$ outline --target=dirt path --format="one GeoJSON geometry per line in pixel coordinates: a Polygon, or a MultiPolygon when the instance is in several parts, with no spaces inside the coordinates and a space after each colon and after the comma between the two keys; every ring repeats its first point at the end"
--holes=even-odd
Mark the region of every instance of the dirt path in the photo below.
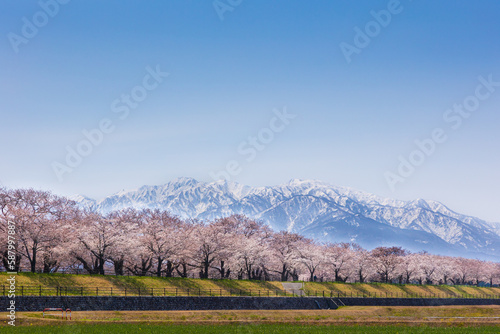
{"type": "Polygon", "coordinates": [[[292,293],[299,296],[305,296],[305,294],[303,290],[302,291],[303,285],[303,283],[282,283],[283,287],[284,290],[289,293],[292,293]]]}

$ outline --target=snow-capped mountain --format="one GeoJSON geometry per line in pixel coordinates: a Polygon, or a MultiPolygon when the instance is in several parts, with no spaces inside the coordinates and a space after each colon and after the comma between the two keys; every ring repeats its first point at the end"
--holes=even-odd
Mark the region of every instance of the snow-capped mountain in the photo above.
{"type": "Polygon", "coordinates": [[[288,184],[266,187],[249,187],[232,182],[220,181],[209,183],[199,182],[191,178],[180,178],[161,186],[144,186],[136,190],[123,191],[98,201],[79,195],[72,198],[83,206],[91,208],[103,213],[130,207],[138,209],[147,208],[156,208],[165,209],[181,217],[208,220],[233,214],[243,214],[267,223],[276,230],[288,230],[322,241],[347,241],[356,242],[366,248],[394,245],[402,246],[413,251],[424,250],[435,253],[449,255],[474,257],[500,260],[500,226],[474,217],[459,214],[449,209],[441,203],[427,200],[404,201],[388,199],[348,188],[333,186],[319,181],[303,180],[291,180],[288,184]]]}

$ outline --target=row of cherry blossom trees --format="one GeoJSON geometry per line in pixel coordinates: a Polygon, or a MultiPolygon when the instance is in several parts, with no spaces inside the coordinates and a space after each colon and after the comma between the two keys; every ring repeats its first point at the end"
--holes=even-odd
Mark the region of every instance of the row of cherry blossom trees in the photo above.
{"type": "Polygon", "coordinates": [[[166,211],[154,210],[122,210],[103,215],[79,208],[74,202],[47,192],[30,189],[0,189],[0,255],[4,271],[7,266],[8,255],[7,244],[7,222],[15,224],[16,252],[16,269],[28,268],[32,272],[69,272],[78,270],[93,274],[140,275],[271,280],[326,280],[350,282],[364,282],[368,281],[431,284],[500,284],[500,263],[422,253],[411,253],[399,247],[379,247],[369,251],[356,244],[348,243],[319,243],[300,235],[283,231],[275,232],[261,222],[237,215],[206,222],[191,220],[182,220],[166,211]]]}

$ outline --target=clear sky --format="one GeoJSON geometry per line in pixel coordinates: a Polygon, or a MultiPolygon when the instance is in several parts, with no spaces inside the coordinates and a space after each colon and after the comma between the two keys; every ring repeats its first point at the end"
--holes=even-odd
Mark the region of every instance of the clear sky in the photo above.
{"type": "Polygon", "coordinates": [[[255,186],[282,184],[293,178],[316,179],[398,199],[426,198],[441,201],[456,211],[500,223],[500,42],[500,2],[495,0],[462,1],[454,0],[351,1],[238,0],[202,1],[50,0],[32,1],[4,0],[0,2],[0,141],[0,183],[7,187],[35,187],[64,195],[83,194],[97,199],[121,190],[165,183],[177,177],[186,176],[210,182],[213,174],[226,170],[233,181],[255,186]],[[436,128],[439,134],[422,149],[414,141],[431,138],[436,128]],[[275,116],[285,112],[292,115],[284,122],[275,116]],[[83,153],[67,160],[68,150],[83,153]],[[82,132],[86,130],[94,135],[92,144],[82,132]],[[400,156],[409,161],[401,168],[400,156]]]}

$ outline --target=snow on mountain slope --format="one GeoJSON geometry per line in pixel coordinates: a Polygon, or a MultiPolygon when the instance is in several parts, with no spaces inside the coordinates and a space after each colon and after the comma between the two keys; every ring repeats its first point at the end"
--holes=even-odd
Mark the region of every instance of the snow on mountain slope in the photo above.
{"type": "Polygon", "coordinates": [[[122,191],[97,202],[82,196],[73,198],[79,203],[103,213],[131,207],[139,209],[146,208],[155,208],[166,209],[181,217],[208,220],[237,213],[264,221],[277,230],[287,230],[325,241],[353,241],[369,248],[381,245],[399,245],[414,251],[425,250],[443,254],[456,255],[464,255],[483,258],[500,258],[500,229],[499,225],[454,212],[441,203],[420,199],[413,201],[402,201],[383,198],[367,193],[344,187],[336,187],[320,181],[294,179],[286,184],[268,187],[249,187],[233,182],[220,181],[209,183],[199,182],[191,178],[179,178],[161,186],[144,186],[136,190],[122,191]]]}

